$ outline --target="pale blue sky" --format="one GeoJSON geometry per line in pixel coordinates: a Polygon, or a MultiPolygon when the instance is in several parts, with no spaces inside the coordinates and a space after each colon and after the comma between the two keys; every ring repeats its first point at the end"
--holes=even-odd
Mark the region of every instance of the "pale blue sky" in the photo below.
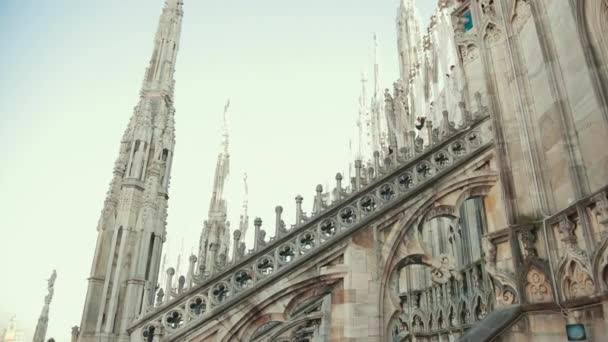
{"type": "MultiPolygon", "coordinates": [[[[231,98],[231,182],[228,186],[229,217],[236,228],[242,197],[241,176],[248,171],[250,184],[250,217],[260,216],[271,232],[275,205],[284,205],[286,224],[293,224],[294,198],[299,193],[305,197],[305,210],[310,210],[316,184],[331,184],[336,171],[348,171],[348,140],[356,121],[361,71],[372,71],[372,34],[378,32],[383,89],[398,77],[395,25],[397,0],[313,0],[307,1],[261,0],[185,0],[185,14],[176,77],[176,119],[177,143],[172,178],[168,233],[170,244],[169,260],[174,262],[182,238],[186,253],[197,246],[202,221],[206,218],[215,162],[218,150],[221,112],[226,99],[231,98]]],[[[0,56],[0,146],[4,146],[0,177],[0,216],[2,220],[0,246],[0,330],[14,312],[30,341],[46,292],[46,280],[54,267],[58,273],[48,335],[60,341],[69,341],[70,326],[79,325],[96,236],[95,229],[117,154],[119,141],[138,98],[138,92],[151,51],[162,0],[6,0],[0,1],[0,39],[3,43],[0,56]]],[[[425,1],[420,14],[428,18],[435,1],[425,1]]]]}

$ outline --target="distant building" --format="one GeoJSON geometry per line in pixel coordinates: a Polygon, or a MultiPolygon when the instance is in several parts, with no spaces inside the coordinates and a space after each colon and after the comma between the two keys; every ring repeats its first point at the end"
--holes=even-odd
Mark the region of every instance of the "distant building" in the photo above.
{"type": "Polygon", "coordinates": [[[17,329],[17,323],[16,318],[14,315],[10,320],[7,328],[3,329],[2,333],[0,336],[0,342],[23,342],[24,340],[23,333],[21,330],[17,329]]]}

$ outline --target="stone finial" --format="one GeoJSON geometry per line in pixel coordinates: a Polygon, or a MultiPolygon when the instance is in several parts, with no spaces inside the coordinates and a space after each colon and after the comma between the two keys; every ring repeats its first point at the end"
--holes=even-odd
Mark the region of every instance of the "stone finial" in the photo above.
{"type": "Polygon", "coordinates": [[[367,170],[367,175],[368,185],[369,183],[370,185],[374,178],[374,167],[370,166],[369,166],[367,170]]]}
{"type": "Polygon", "coordinates": [[[323,186],[319,183],[316,188],[316,193],[314,207],[313,209],[315,214],[316,214],[320,213],[323,209],[323,200],[322,196],[323,190],[323,186]]]}
{"type": "Polygon", "coordinates": [[[192,254],[189,258],[189,264],[187,276],[186,281],[186,286],[188,289],[192,287],[192,285],[194,274],[195,265],[198,260],[196,256],[192,254]]]}
{"type": "Polygon", "coordinates": [[[355,190],[358,191],[361,187],[361,175],[362,161],[360,160],[355,160],[355,184],[355,190]]]}
{"type": "Polygon", "coordinates": [[[183,275],[179,277],[178,282],[178,293],[180,293],[180,294],[184,292],[186,281],[186,279],[183,275]]]}
{"type": "Polygon", "coordinates": [[[430,120],[429,119],[426,123],[427,127],[427,137],[428,141],[427,142],[429,147],[431,147],[433,145],[432,134],[433,122],[430,120]]]}
{"type": "Polygon", "coordinates": [[[465,102],[461,101],[458,104],[462,119],[463,124],[463,128],[468,126],[473,122],[471,114],[466,107],[466,106],[465,102]]]}
{"type": "Polygon", "coordinates": [[[296,218],[295,225],[297,226],[301,223],[303,219],[302,204],[303,198],[301,195],[297,195],[295,199],[296,201],[296,218]]]}
{"type": "Polygon", "coordinates": [[[285,228],[285,225],[282,219],[283,207],[281,206],[276,206],[275,209],[276,218],[275,223],[275,238],[279,237],[283,234],[287,232],[285,228]]]}
{"type": "Polygon", "coordinates": [[[244,257],[245,253],[246,247],[245,243],[241,243],[243,242],[239,243],[237,251],[238,257],[240,258],[244,257]]]}
{"type": "Polygon", "coordinates": [[[254,220],[255,233],[254,248],[254,250],[258,250],[258,249],[263,247],[265,244],[264,237],[265,239],[265,231],[261,230],[262,223],[262,219],[258,217],[254,220]]]}
{"type": "Polygon", "coordinates": [[[336,181],[340,181],[344,178],[343,177],[341,173],[337,173],[335,177],[336,181]]]}
{"type": "Polygon", "coordinates": [[[374,151],[373,155],[374,159],[374,167],[377,172],[379,177],[380,169],[380,152],[378,151],[374,151]]]}
{"type": "Polygon", "coordinates": [[[239,254],[239,248],[241,236],[241,231],[237,228],[233,233],[233,249],[232,254],[233,252],[232,258],[232,262],[235,263],[241,257],[239,254]]]}

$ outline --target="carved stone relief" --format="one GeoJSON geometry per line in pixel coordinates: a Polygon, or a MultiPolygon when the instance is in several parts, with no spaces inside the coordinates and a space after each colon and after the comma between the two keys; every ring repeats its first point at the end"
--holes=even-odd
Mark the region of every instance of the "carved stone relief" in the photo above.
{"type": "Polygon", "coordinates": [[[580,263],[576,261],[570,261],[566,267],[564,274],[562,276],[562,289],[565,299],[573,299],[592,295],[595,291],[595,285],[590,275],[580,263]]]}
{"type": "Polygon", "coordinates": [[[474,44],[469,44],[465,45],[460,45],[459,48],[462,61],[465,63],[469,62],[479,57],[479,52],[477,46],[474,44]]]}
{"type": "Polygon", "coordinates": [[[496,302],[501,305],[509,305],[515,303],[517,300],[517,284],[515,280],[515,276],[506,272],[500,271],[496,268],[496,263],[497,251],[496,246],[492,243],[488,237],[482,237],[482,246],[484,254],[485,266],[485,270],[492,280],[496,302]]]}
{"type": "Polygon", "coordinates": [[[528,0],[517,0],[514,5],[514,9],[513,13],[512,22],[513,31],[517,33],[521,31],[521,30],[532,14],[530,5],[528,0]]]}
{"type": "Polygon", "coordinates": [[[535,268],[531,268],[528,273],[526,277],[527,283],[525,287],[526,298],[529,303],[539,303],[548,302],[552,301],[552,293],[551,286],[546,277],[544,273],[539,270],[535,268]]]}
{"type": "Polygon", "coordinates": [[[571,257],[576,259],[580,259],[582,260],[586,259],[586,253],[579,247],[577,239],[575,232],[577,225],[569,219],[567,215],[562,215],[557,226],[561,241],[564,245],[564,257],[567,258],[571,257]]]}
{"type": "Polygon", "coordinates": [[[608,231],[608,201],[607,194],[604,192],[594,198],[595,202],[595,206],[594,213],[596,216],[598,222],[604,230],[604,231],[608,231]]]}
{"type": "Polygon", "coordinates": [[[489,23],[486,27],[484,37],[485,42],[490,46],[491,46],[498,42],[502,39],[502,32],[497,28],[495,24],[491,23],[489,23]]]}
{"type": "Polygon", "coordinates": [[[496,15],[496,11],[494,3],[494,0],[481,0],[480,2],[481,10],[482,8],[482,13],[486,16],[495,17],[496,15]]]}

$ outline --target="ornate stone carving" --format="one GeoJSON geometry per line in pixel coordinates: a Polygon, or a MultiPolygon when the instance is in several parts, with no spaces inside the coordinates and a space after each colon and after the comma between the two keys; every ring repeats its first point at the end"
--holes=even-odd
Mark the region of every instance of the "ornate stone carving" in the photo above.
{"type": "Polygon", "coordinates": [[[563,242],[565,247],[564,252],[564,257],[566,258],[570,257],[581,260],[585,260],[587,255],[578,245],[577,240],[575,233],[576,225],[569,219],[567,215],[561,215],[558,225],[558,230],[561,236],[560,240],[563,242]]]}
{"type": "Polygon", "coordinates": [[[531,16],[532,14],[530,5],[527,0],[517,0],[514,4],[514,9],[512,19],[512,26],[514,32],[519,32],[531,16]]]}
{"type": "Polygon", "coordinates": [[[464,64],[478,58],[479,56],[479,51],[476,45],[471,43],[471,44],[464,45],[460,45],[459,47],[461,58],[464,64]]]}
{"type": "Polygon", "coordinates": [[[538,254],[535,246],[536,238],[535,233],[532,228],[525,228],[521,230],[519,236],[519,240],[521,244],[522,248],[522,252],[525,259],[532,258],[536,258],[538,254]]]}
{"type": "Polygon", "coordinates": [[[596,217],[597,215],[598,223],[606,230],[608,230],[608,200],[607,195],[604,191],[594,197],[595,205],[595,210],[594,210],[596,217]]]}
{"type": "Polygon", "coordinates": [[[574,299],[579,297],[590,296],[595,292],[595,285],[589,273],[579,262],[572,260],[567,265],[561,277],[562,289],[565,299],[574,299]]]}
{"type": "Polygon", "coordinates": [[[547,280],[545,274],[539,270],[535,268],[531,268],[528,273],[526,277],[527,283],[525,287],[526,297],[528,302],[533,303],[539,303],[548,302],[552,301],[552,292],[550,284],[547,280]]]}
{"type": "Polygon", "coordinates": [[[424,326],[421,317],[417,315],[416,314],[413,318],[412,327],[413,332],[422,332],[424,328],[424,326]]]}
{"type": "Polygon", "coordinates": [[[496,247],[486,235],[482,239],[482,247],[484,254],[485,266],[485,270],[492,280],[497,303],[504,305],[513,304],[517,299],[517,284],[513,275],[506,272],[499,271],[496,266],[496,260],[497,254],[496,247]]]}
{"type": "Polygon", "coordinates": [[[483,14],[487,16],[494,17],[496,16],[496,12],[494,4],[494,0],[481,0],[480,4],[482,11],[483,14]]]}
{"type": "Polygon", "coordinates": [[[490,45],[490,46],[500,41],[502,37],[502,32],[497,28],[495,24],[491,23],[489,23],[486,27],[484,38],[486,44],[490,45]]]}

